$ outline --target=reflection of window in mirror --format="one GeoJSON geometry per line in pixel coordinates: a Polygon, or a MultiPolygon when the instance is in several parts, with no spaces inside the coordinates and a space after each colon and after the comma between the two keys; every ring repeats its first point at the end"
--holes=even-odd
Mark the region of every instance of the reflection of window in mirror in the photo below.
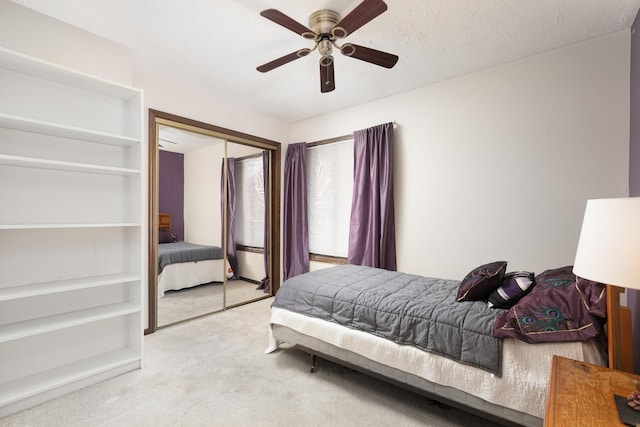
{"type": "Polygon", "coordinates": [[[268,274],[265,267],[265,214],[267,207],[265,203],[265,189],[263,159],[263,150],[245,145],[228,142],[227,147],[227,156],[234,159],[234,171],[233,176],[235,193],[234,220],[232,226],[234,231],[235,253],[237,264],[237,277],[232,280],[227,280],[226,289],[226,305],[234,305],[264,297],[264,289],[258,289],[261,282],[268,274]]]}
{"type": "Polygon", "coordinates": [[[264,223],[265,201],[263,170],[263,161],[261,155],[236,159],[236,168],[235,172],[236,188],[236,220],[235,224],[236,242],[237,245],[260,250],[264,250],[264,223]]]}

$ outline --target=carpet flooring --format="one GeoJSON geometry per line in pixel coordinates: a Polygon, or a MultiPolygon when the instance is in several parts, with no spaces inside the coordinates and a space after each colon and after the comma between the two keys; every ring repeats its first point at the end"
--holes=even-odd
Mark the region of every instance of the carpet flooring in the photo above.
{"type": "Polygon", "coordinates": [[[30,426],[65,427],[82,426],[135,427],[144,426],[265,426],[312,426],[477,427],[494,425],[486,420],[459,410],[441,407],[422,397],[326,361],[319,361],[317,373],[309,373],[310,357],[296,349],[283,349],[271,354],[263,354],[268,342],[268,322],[272,297],[192,321],[165,328],[145,337],[145,346],[143,368],[88,387],[10,416],[0,419],[1,427],[30,426]]]}
{"type": "MultiPolygon", "coordinates": [[[[163,297],[158,299],[158,325],[163,326],[202,315],[223,310],[224,306],[223,285],[220,281],[184,289],[167,291],[163,297]]],[[[227,281],[226,290],[226,305],[231,306],[262,298],[267,295],[261,290],[256,289],[259,285],[240,279],[227,281]]]]}

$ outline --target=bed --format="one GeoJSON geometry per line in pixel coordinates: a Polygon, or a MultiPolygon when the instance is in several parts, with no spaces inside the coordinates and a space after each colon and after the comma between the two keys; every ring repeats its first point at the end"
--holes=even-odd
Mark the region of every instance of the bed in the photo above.
{"type": "Polygon", "coordinates": [[[159,213],[158,220],[158,287],[157,298],[164,297],[166,291],[177,290],[194,287],[202,284],[214,282],[223,282],[223,277],[225,273],[223,249],[219,247],[194,244],[184,241],[177,241],[176,235],[172,232],[173,222],[172,213],[159,213]]]}
{"type": "Polygon", "coordinates": [[[158,298],[163,297],[166,291],[184,289],[212,282],[222,282],[225,274],[223,248],[213,246],[199,245],[182,241],[177,242],[163,243],[158,244],[158,298]]]}
{"type": "Polygon", "coordinates": [[[477,267],[461,281],[445,280],[351,265],[333,267],[304,274],[284,281],[272,305],[268,353],[275,352],[284,342],[313,355],[312,372],[317,356],[346,366],[506,425],[541,426],[543,416],[553,354],[606,366],[606,353],[602,338],[606,319],[606,289],[603,285],[574,277],[570,266],[546,271],[535,277],[530,287],[505,299],[513,299],[503,308],[490,308],[486,301],[502,291],[503,296],[511,291],[506,284],[506,262],[496,262],[477,267]]]}

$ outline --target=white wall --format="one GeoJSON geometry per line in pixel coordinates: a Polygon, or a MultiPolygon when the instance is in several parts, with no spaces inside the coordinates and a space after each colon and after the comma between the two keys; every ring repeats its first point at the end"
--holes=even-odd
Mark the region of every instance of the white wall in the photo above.
{"type": "Polygon", "coordinates": [[[185,241],[197,244],[222,246],[221,217],[221,207],[220,203],[221,193],[221,160],[224,155],[224,142],[215,145],[186,153],[184,157],[184,207],[185,241]]]}
{"type": "Polygon", "coordinates": [[[264,254],[259,253],[237,250],[238,267],[241,277],[259,282],[265,277],[264,258],[264,254]]]}
{"type": "MultiPolygon", "coordinates": [[[[222,246],[221,215],[221,173],[222,159],[225,154],[224,141],[212,137],[212,145],[201,149],[184,153],[184,188],[185,240],[192,243],[209,245],[222,246]]],[[[240,157],[257,153],[262,150],[235,143],[229,143],[227,147],[227,156],[232,157],[240,157]]]]}
{"type": "Polygon", "coordinates": [[[144,90],[146,107],[174,114],[229,129],[280,142],[286,142],[290,126],[284,122],[259,113],[248,110],[230,102],[217,98],[215,94],[208,92],[202,88],[196,87],[180,82],[144,73],[134,69],[133,86],[144,90]]]}
{"type": "Polygon", "coordinates": [[[291,142],[311,141],[347,134],[357,129],[396,120],[395,192],[398,270],[430,276],[459,279],[475,266],[495,260],[509,260],[508,270],[527,270],[536,272],[573,263],[586,200],[590,198],[627,196],[628,192],[629,114],[629,67],[630,33],[625,31],[502,65],[373,102],[293,124],[291,131],[291,142]]]}
{"type": "Polygon", "coordinates": [[[127,85],[132,85],[132,55],[130,50],[120,45],[75,27],[21,6],[8,0],[0,0],[0,46],[83,72],[127,85]]]}

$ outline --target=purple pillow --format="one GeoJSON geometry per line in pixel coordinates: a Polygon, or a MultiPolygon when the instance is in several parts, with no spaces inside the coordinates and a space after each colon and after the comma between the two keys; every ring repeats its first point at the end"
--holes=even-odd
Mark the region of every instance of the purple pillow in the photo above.
{"type": "Polygon", "coordinates": [[[535,284],[535,277],[534,273],[522,271],[524,272],[511,272],[504,275],[501,286],[492,292],[488,298],[488,305],[492,308],[509,308],[516,304],[520,299],[529,293],[535,284]]]}
{"type": "Polygon", "coordinates": [[[577,278],[572,271],[572,265],[546,271],[535,277],[536,284],[531,292],[498,318],[494,326],[494,336],[501,338],[517,338],[529,343],[584,341],[597,336],[602,332],[605,319],[601,316],[606,313],[606,297],[605,286],[599,283],[577,278]]]}
{"type": "Polygon", "coordinates": [[[175,236],[170,230],[160,230],[158,236],[158,243],[171,243],[176,241],[175,236]]]}
{"type": "Polygon", "coordinates": [[[497,261],[480,266],[469,272],[459,285],[457,296],[457,301],[473,301],[486,300],[492,292],[500,286],[506,270],[507,261],[497,261]]]}
{"type": "Polygon", "coordinates": [[[577,277],[577,287],[584,295],[585,300],[588,302],[588,311],[591,315],[600,317],[606,319],[607,315],[606,285],[579,277],[577,277]]]}

